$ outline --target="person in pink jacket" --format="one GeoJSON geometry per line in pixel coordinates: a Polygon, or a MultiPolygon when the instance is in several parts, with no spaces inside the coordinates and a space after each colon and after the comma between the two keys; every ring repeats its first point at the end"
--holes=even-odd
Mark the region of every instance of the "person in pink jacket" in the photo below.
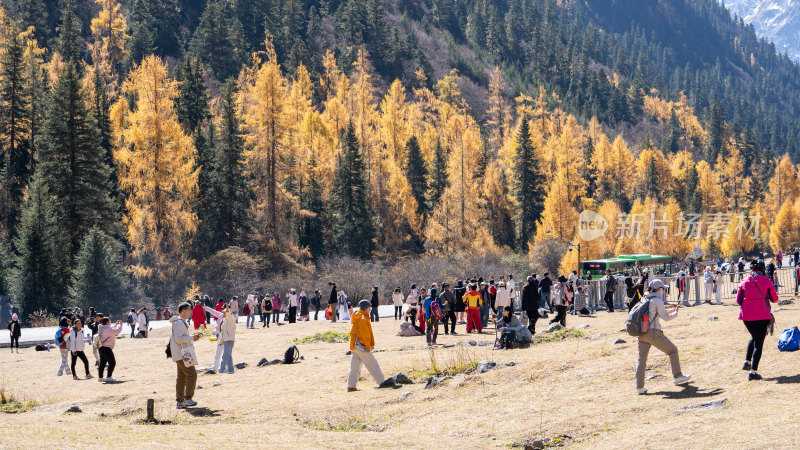
{"type": "Polygon", "coordinates": [[[115,325],[110,325],[110,319],[106,317],[102,319],[101,326],[99,333],[99,341],[100,345],[99,350],[100,359],[98,371],[98,381],[103,382],[115,382],[112,374],[116,365],[115,356],[113,350],[115,345],[116,337],[122,330],[122,326],[121,321],[116,321],[115,325]],[[103,377],[106,366],[108,366],[106,379],[103,377]]]}
{"type": "Polygon", "coordinates": [[[747,349],[745,362],[742,369],[749,370],[748,381],[763,379],[757,372],[760,359],[762,354],[764,342],[772,320],[770,301],[774,303],[778,303],[778,296],[773,282],[764,275],[765,266],[762,260],[755,260],[750,264],[751,274],[741,282],[737,295],[737,302],[741,307],[739,317],[744,323],[751,336],[747,349]]]}

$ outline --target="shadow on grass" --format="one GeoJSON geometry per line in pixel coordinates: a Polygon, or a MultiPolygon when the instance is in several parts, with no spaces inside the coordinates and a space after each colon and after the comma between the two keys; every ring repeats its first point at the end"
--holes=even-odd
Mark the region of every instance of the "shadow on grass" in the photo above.
{"type": "Polygon", "coordinates": [[[778,384],[795,384],[800,383],[800,374],[796,375],[790,376],[781,376],[770,378],[764,378],[764,381],[774,381],[778,384]]]}
{"type": "Polygon", "coordinates": [[[221,412],[220,410],[213,410],[206,407],[194,407],[190,408],[186,408],[185,411],[191,415],[195,417],[219,417],[221,412]]]}
{"type": "Polygon", "coordinates": [[[690,385],[684,385],[680,391],[662,391],[649,393],[649,395],[660,395],[667,399],[676,399],[699,398],[712,397],[724,393],[724,390],[720,388],[703,389],[690,385]]]}

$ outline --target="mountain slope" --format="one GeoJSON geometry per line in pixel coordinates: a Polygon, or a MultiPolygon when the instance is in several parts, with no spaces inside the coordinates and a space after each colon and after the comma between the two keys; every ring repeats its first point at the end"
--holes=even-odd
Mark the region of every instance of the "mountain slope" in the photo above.
{"type": "Polygon", "coordinates": [[[800,60],[800,1],[796,0],[725,0],[724,4],[734,13],[748,24],[752,24],[759,36],[774,42],[777,50],[782,53],[787,52],[795,61],[800,60]]]}

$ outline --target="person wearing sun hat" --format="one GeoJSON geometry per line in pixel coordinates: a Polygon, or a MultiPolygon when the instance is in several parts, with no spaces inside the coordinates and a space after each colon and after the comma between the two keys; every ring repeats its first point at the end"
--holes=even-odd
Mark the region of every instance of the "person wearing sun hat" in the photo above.
{"type": "Polygon", "coordinates": [[[351,353],[351,357],[350,370],[347,385],[347,391],[350,392],[358,391],[356,385],[360,375],[362,365],[366,366],[367,369],[380,387],[394,387],[394,383],[393,379],[386,379],[383,374],[372,352],[375,347],[375,342],[369,317],[372,306],[370,300],[361,300],[358,305],[358,310],[353,313],[351,319],[350,342],[349,346],[351,353]]]}

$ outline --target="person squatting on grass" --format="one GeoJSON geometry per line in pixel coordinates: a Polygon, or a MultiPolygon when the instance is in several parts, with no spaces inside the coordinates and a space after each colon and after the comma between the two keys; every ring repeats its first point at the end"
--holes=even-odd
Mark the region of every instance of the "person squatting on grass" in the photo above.
{"type": "Polygon", "coordinates": [[[190,303],[186,302],[178,306],[178,314],[170,318],[171,327],[170,344],[169,342],[172,358],[176,363],[177,368],[176,389],[176,408],[183,408],[195,406],[197,403],[192,399],[194,394],[197,378],[196,366],[197,360],[193,344],[196,341],[200,339],[201,335],[197,334],[192,337],[189,333],[189,327],[186,321],[192,316],[192,307],[190,303]],[[187,349],[191,360],[189,365],[187,366],[183,359],[183,349],[187,349]]]}
{"type": "Polygon", "coordinates": [[[771,324],[772,316],[770,302],[777,303],[778,297],[773,282],[764,275],[764,261],[756,260],[751,263],[751,274],[742,281],[737,291],[737,303],[741,307],[739,317],[744,323],[751,337],[747,347],[746,360],[742,368],[744,370],[749,370],[748,381],[763,379],[757,372],[763,349],[765,339],[771,324]]]}
{"type": "Polygon", "coordinates": [[[380,387],[393,387],[395,382],[391,379],[386,380],[372,352],[375,346],[375,342],[369,317],[371,306],[370,300],[361,300],[359,303],[359,309],[353,313],[351,321],[350,340],[351,359],[350,370],[347,385],[347,391],[350,392],[358,391],[356,385],[360,375],[362,365],[366,366],[367,369],[380,387]]]}
{"type": "Polygon", "coordinates": [[[88,360],[84,353],[85,339],[83,332],[82,323],[80,319],[76,319],[73,323],[73,326],[67,337],[67,345],[71,354],[71,365],[70,367],[75,380],[79,379],[75,371],[76,360],[79,359],[83,362],[85,369],[86,379],[90,379],[94,377],[90,374],[88,360]]]}
{"type": "Polygon", "coordinates": [[[647,392],[644,386],[646,365],[650,348],[654,346],[669,356],[673,377],[674,384],[679,385],[687,383],[692,375],[682,375],[677,347],[665,336],[662,330],[660,319],[668,321],[674,319],[678,314],[679,305],[667,313],[665,308],[663,298],[665,286],[661,280],[655,279],[648,283],[648,290],[643,300],[649,300],[649,323],[647,331],[642,335],[638,337],[638,362],[636,368],[636,385],[639,395],[647,392]]]}

